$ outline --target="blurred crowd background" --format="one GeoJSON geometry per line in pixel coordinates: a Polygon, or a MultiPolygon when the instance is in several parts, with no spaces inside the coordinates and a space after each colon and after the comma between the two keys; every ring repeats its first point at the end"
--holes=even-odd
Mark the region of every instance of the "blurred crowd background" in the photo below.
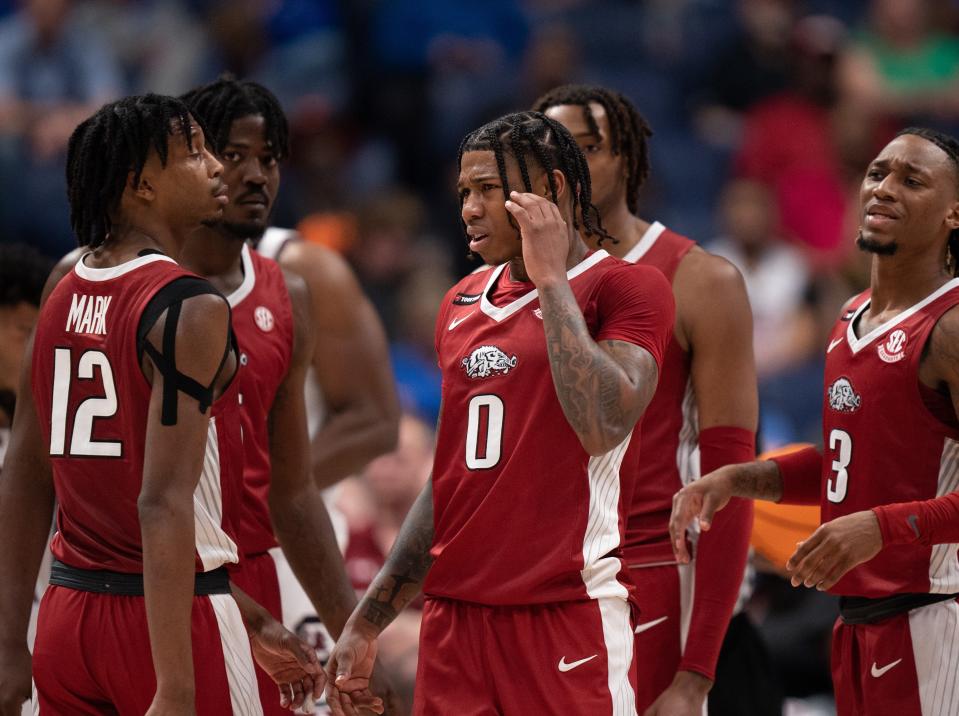
{"type": "MultiPolygon", "coordinates": [[[[0,243],[27,244],[52,260],[73,248],[63,178],[66,140],[76,124],[102,103],[124,94],[152,91],[177,95],[226,71],[262,82],[280,98],[292,123],[292,155],[284,167],[274,224],[296,228],[308,239],[336,249],[348,258],[388,328],[394,369],[407,413],[401,450],[344,489],[344,510],[373,553],[384,553],[428,472],[440,384],[433,353],[433,321],[442,294],[470,268],[454,190],[456,149],[463,133],[504,112],[527,107],[543,92],[562,82],[607,84],[631,97],[652,126],[652,173],[640,199],[643,218],[660,221],[736,263],[746,279],[755,319],[755,349],[760,378],[762,447],[771,448],[799,440],[819,441],[823,339],[842,302],[868,283],[868,261],[856,251],[858,187],[866,164],[897,129],[916,123],[959,132],[959,0],[486,0],[476,3],[412,0],[0,0],[0,243]]],[[[829,688],[821,659],[806,672],[789,689],[829,688]]]]}

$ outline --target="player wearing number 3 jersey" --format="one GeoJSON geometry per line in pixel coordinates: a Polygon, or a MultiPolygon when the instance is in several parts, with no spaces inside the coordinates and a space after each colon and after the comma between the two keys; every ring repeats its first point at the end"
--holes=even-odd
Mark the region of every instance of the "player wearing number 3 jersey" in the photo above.
{"type": "Polygon", "coordinates": [[[800,546],[787,564],[794,586],[814,587],[840,595],[840,618],[834,630],[832,668],[839,715],[894,713],[900,716],[945,716],[959,712],[956,647],[959,642],[959,493],[959,289],[956,269],[959,223],[959,142],[932,130],[908,129],[887,145],[870,165],[862,184],[859,247],[873,254],[871,288],[846,304],[827,345],[823,401],[823,456],[812,448],[768,461],[723,468],[676,494],[671,522],[671,536],[680,558],[685,558],[682,533],[695,516],[707,523],[732,495],[821,505],[823,525],[800,546]]]}
{"type": "Polygon", "coordinates": [[[443,378],[443,399],[432,480],[407,520],[386,565],[351,618],[330,660],[337,687],[346,691],[368,671],[377,634],[422,587],[426,595],[414,711],[419,715],[636,714],[630,588],[621,556],[625,518],[638,451],[638,421],[652,396],[675,314],[670,286],[659,271],[619,261],[603,251],[589,252],[576,231],[573,206],[590,207],[590,180],[584,156],[566,129],[538,112],[505,116],[469,135],[462,146],[458,187],[470,249],[495,267],[466,277],[446,294],[436,325],[436,346],[443,378]]]}

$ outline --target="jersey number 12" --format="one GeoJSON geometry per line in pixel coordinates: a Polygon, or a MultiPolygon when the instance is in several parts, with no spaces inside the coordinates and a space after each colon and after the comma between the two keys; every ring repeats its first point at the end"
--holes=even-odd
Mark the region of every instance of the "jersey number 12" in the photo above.
{"type": "Polygon", "coordinates": [[[77,367],[76,380],[93,380],[95,367],[99,369],[104,395],[85,398],[78,406],[73,417],[69,448],[66,452],[69,395],[73,379],[72,352],[70,348],[56,348],[55,353],[51,427],[50,454],[54,456],[87,457],[121,457],[123,445],[118,441],[97,441],[92,438],[95,418],[110,418],[116,414],[118,405],[112,368],[106,355],[102,351],[88,350],[81,355],[77,367]]]}

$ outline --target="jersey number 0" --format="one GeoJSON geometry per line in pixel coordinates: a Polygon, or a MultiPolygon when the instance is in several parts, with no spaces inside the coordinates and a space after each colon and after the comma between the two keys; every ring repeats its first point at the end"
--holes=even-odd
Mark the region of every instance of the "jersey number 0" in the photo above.
{"type": "Polygon", "coordinates": [[[78,406],[73,417],[69,451],[65,451],[66,445],[66,427],[69,420],[68,411],[70,390],[73,379],[72,352],[70,348],[56,348],[55,353],[51,427],[50,452],[51,456],[94,457],[121,457],[123,445],[118,441],[97,441],[92,438],[95,418],[110,418],[116,414],[118,405],[112,368],[106,355],[101,351],[87,350],[79,357],[76,374],[77,380],[93,380],[95,367],[99,369],[104,395],[85,398],[78,406]]]}
{"type": "Polygon", "coordinates": [[[493,468],[498,464],[501,455],[504,414],[504,406],[502,400],[495,394],[475,395],[468,404],[468,416],[465,459],[467,467],[472,470],[493,468]]]}

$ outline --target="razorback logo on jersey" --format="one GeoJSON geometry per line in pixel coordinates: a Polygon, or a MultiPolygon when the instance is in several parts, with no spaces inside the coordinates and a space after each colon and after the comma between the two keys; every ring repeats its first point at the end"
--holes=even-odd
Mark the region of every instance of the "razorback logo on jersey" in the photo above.
{"type": "Polygon", "coordinates": [[[505,375],[518,364],[516,355],[510,357],[496,346],[490,345],[484,345],[473,350],[470,356],[463,358],[461,362],[465,369],[468,377],[473,378],[485,378],[501,374],[505,375]]]}
{"type": "Polygon", "coordinates": [[[857,394],[849,379],[844,377],[840,377],[828,388],[828,397],[830,408],[838,412],[849,413],[854,412],[859,409],[861,402],[861,396],[857,394]]]}
{"type": "Polygon", "coordinates": [[[889,335],[889,339],[878,347],[878,355],[884,362],[891,363],[895,363],[906,357],[904,350],[907,338],[906,333],[902,330],[897,330],[889,335]]]}
{"type": "Polygon", "coordinates": [[[479,301],[482,295],[481,293],[473,294],[457,293],[452,300],[451,303],[455,305],[471,305],[479,301]]]}

